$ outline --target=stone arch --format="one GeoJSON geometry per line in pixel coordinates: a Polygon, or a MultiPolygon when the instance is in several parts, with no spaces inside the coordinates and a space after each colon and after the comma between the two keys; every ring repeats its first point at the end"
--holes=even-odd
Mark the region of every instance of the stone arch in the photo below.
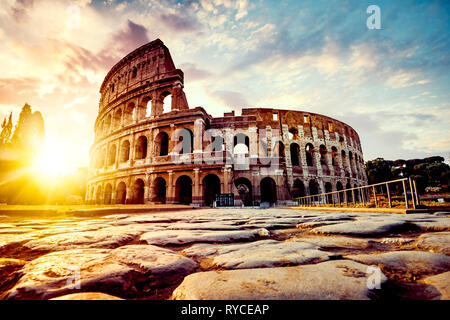
{"type": "MultiPolygon", "coordinates": [[[[339,180],[336,184],[336,190],[338,191],[343,190],[343,186],[341,182],[339,180]]],[[[342,192],[340,193],[338,193],[339,198],[340,202],[343,202],[344,200],[344,193],[342,192]]]]}
{"type": "Polygon", "coordinates": [[[155,138],[155,154],[158,156],[164,156],[168,155],[169,151],[169,136],[166,132],[162,131],[160,132],[159,132],[155,138]]]}
{"type": "Polygon", "coordinates": [[[315,161],[314,160],[314,146],[310,143],[308,143],[305,147],[306,158],[307,166],[314,166],[315,161]]]}
{"type": "Polygon", "coordinates": [[[217,175],[213,174],[208,174],[203,178],[202,185],[202,191],[204,203],[207,206],[212,206],[216,198],[216,195],[221,193],[221,183],[220,179],[217,175]]]}
{"type": "Polygon", "coordinates": [[[124,111],[123,118],[124,116],[124,124],[131,124],[135,119],[135,106],[134,102],[130,102],[127,106],[124,111]]]}
{"type": "Polygon", "coordinates": [[[289,139],[292,140],[297,140],[298,138],[298,130],[295,128],[293,127],[289,129],[289,139]]]}
{"type": "Polygon", "coordinates": [[[95,202],[99,205],[103,203],[102,192],[102,187],[103,186],[99,185],[97,187],[95,202]]]}
{"type": "Polygon", "coordinates": [[[121,162],[125,162],[129,160],[130,156],[130,144],[129,140],[126,140],[122,142],[120,149],[120,156],[119,161],[121,162]]]}
{"type": "Polygon", "coordinates": [[[179,142],[176,146],[174,151],[180,154],[184,154],[193,153],[193,134],[191,130],[187,128],[179,128],[181,129],[177,129],[174,133],[174,141],[178,141],[179,142]]]}
{"type": "Polygon", "coordinates": [[[325,145],[320,145],[319,149],[320,155],[320,164],[323,166],[328,166],[327,155],[327,149],[325,145]]]}
{"type": "Polygon", "coordinates": [[[247,178],[241,177],[234,181],[235,186],[237,189],[240,198],[244,206],[252,206],[253,204],[253,199],[252,184],[247,178]]]}
{"type": "MultiPolygon", "coordinates": [[[[325,186],[325,193],[328,193],[333,191],[332,188],[332,184],[330,182],[326,182],[324,188],[325,186]]],[[[327,203],[333,203],[333,196],[332,194],[328,194],[326,197],[327,199],[327,203]]]]}
{"type": "Polygon", "coordinates": [[[104,204],[111,204],[112,194],[112,185],[109,183],[107,183],[105,187],[104,198],[104,204]]]}
{"type": "Polygon", "coordinates": [[[337,148],[334,145],[331,149],[331,156],[332,164],[333,166],[337,166],[338,164],[337,156],[338,152],[337,148]]]}
{"type": "Polygon", "coordinates": [[[248,149],[250,146],[250,142],[249,138],[246,134],[242,133],[237,133],[233,138],[233,147],[235,147],[240,144],[245,144],[247,147],[248,149]]]}
{"type": "Polygon", "coordinates": [[[272,153],[273,157],[279,157],[281,160],[281,162],[284,162],[285,158],[285,147],[282,141],[279,140],[275,142],[272,149],[272,153]]]}
{"type": "Polygon", "coordinates": [[[261,202],[267,202],[272,203],[270,204],[276,203],[277,199],[276,185],[275,181],[271,178],[270,177],[266,177],[261,180],[260,185],[261,198],[261,202]]]}
{"type": "Polygon", "coordinates": [[[316,180],[312,179],[309,182],[309,194],[312,195],[318,195],[320,190],[319,185],[316,180]]]}
{"type": "Polygon", "coordinates": [[[296,143],[291,143],[290,146],[290,157],[292,166],[299,166],[300,164],[300,148],[298,144],[296,143]]]}
{"type": "Polygon", "coordinates": [[[139,178],[134,181],[132,189],[132,203],[135,204],[143,204],[144,202],[144,190],[145,184],[143,180],[139,178]]]}
{"type": "Polygon", "coordinates": [[[188,204],[192,203],[192,180],[189,176],[185,175],[181,175],[176,181],[175,189],[176,193],[175,201],[178,203],[184,204],[188,204]]]}
{"type": "Polygon", "coordinates": [[[292,194],[294,199],[296,198],[305,196],[305,188],[304,184],[300,179],[296,179],[293,184],[293,190],[292,194]]]}
{"type": "MultiPolygon", "coordinates": [[[[354,196],[355,202],[359,202],[360,200],[360,196],[359,191],[360,193],[359,189],[355,189],[354,192],[354,196]]],[[[354,184],[354,188],[356,188],[359,186],[356,184],[354,184]]]]}
{"type": "Polygon", "coordinates": [[[121,126],[122,116],[122,108],[118,108],[115,112],[114,114],[113,125],[114,129],[116,129],[120,127],[121,126]]]}
{"type": "Polygon", "coordinates": [[[104,129],[104,134],[108,134],[110,131],[111,127],[111,123],[112,119],[111,114],[108,114],[105,119],[104,126],[103,131],[104,129]]]}
{"type": "Polygon", "coordinates": [[[147,146],[148,144],[147,137],[143,135],[137,139],[135,146],[135,159],[137,160],[141,159],[145,159],[147,155],[147,146]]]}
{"type": "Polygon", "coordinates": [[[116,156],[116,145],[114,144],[113,143],[110,147],[108,154],[108,158],[107,162],[108,166],[114,165],[115,164],[116,156]]]}
{"type": "Polygon", "coordinates": [[[154,181],[154,202],[159,203],[166,203],[166,195],[167,185],[165,179],[161,177],[157,177],[154,181]]]}
{"type": "MultiPolygon", "coordinates": [[[[353,194],[352,190],[347,190],[346,193],[347,197],[347,201],[349,202],[353,202],[353,194]]],[[[351,189],[351,184],[349,183],[346,184],[346,189],[351,189]]]]}
{"type": "Polygon", "coordinates": [[[169,91],[164,91],[161,95],[162,108],[161,112],[162,114],[167,113],[172,111],[173,105],[173,96],[171,92],[169,91]]]}
{"type": "Polygon", "coordinates": [[[120,182],[119,182],[116,188],[116,204],[124,204],[126,203],[126,199],[127,189],[126,184],[122,181],[120,182]]]}

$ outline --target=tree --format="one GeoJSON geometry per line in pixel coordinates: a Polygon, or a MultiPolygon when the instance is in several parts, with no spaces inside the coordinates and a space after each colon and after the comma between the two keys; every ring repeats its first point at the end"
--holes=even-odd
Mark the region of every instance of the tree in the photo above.
{"type": "Polygon", "coordinates": [[[365,167],[366,172],[368,179],[368,183],[371,184],[392,180],[393,176],[391,170],[391,164],[387,161],[382,158],[378,158],[371,161],[367,161],[365,167]]]}

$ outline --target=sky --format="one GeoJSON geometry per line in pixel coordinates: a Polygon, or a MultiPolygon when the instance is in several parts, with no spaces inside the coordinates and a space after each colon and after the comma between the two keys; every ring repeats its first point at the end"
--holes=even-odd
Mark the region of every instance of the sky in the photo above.
{"type": "Polygon", "coordinates": [[[185,90],[190,107],[203,106],[212,116],[221,116],[225,112],[251,107],[275,108],[308,111],[327,115],[347,123],[357,131],[360,137],[365,161],[381,157],[392,160],[418,158],[437,155],[450,158],[450,1],[387,1],[371,0],[339,1],[188,0],[139,0],[135,1],[103,0],[2,0],[0,6],[0,121],[12,111],[15,121],[25,101],[43,114],[48,143],[57,148],[71,166],[88,166],[89,150],[94,138],[94,124],[98,110],[100,85],[110,68],[127,53],[156,38],[161,39],[169,49],[176,66],[185,72],[185,90]],[[366,23],[371,14],[366,12],[368,5],[377,5],[380,9],[381,29],[369,29],[366,23]]]}

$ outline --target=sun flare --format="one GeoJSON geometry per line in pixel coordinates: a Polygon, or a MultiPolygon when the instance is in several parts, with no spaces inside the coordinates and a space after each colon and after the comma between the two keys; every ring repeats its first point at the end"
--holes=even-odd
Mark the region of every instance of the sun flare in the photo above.
{"type": "Polygon", "coordinates": [[[71,167],[69,159],[66,158],[68,154],[58,146],[62,145],[55,141],[47,140],[44,147],[34,161],[33,169],[37,174],[47,176],[51,176],[53,177],[62,175],[67,174],[73,171],[73,168],[71,167]]]}

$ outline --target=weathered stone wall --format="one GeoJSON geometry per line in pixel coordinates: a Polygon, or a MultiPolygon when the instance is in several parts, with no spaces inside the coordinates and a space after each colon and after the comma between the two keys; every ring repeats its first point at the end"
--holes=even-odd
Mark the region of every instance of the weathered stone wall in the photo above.
{"type": "Polygon", "coordinates": [[[258,108],[243,109],[240,117],[231,112],[219,118],[212,118],[201,106],[190,110],[183,89],[184,83],[183,72],[175,67],[169,52],[162,42],[158,39],[132,52],[115,65],[107,75],[100,89],[101,96],[98,115],[95,125],[95,141],[90,152],[91,163],[86,198],[87,203],[192,203],[196,205],[211,205],[212,193],[234,193],[237,205],[264,202],[284,204],[299,196],[365,184],[367,180],[363,168],[363,156],[358,135],[351,127],[333,118],[309,112],[258,108]],[[191,136],[190,149],[181,156],[185,163],[177,163],[174,159],[180,152],[173,138],[180,129],[187,129],[191,136]],[[223,136],[223,147],[215,150],[214,156],[223,156],[224,161],[209,162],[204,159],[211,156],[211,137],[223,136]]]}

